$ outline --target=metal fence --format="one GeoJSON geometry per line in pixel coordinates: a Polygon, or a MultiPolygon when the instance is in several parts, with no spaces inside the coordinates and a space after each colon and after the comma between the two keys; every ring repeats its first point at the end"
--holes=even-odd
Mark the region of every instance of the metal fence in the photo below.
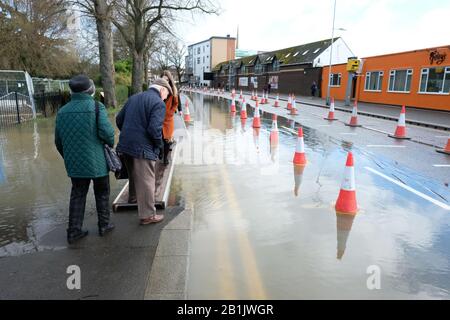
{"type": "Polygon", "coordinates": [[[62,106],[67,103],[70,98],[69,93],[57,91],[59,92],[41,92],[34,95],[33,100],[36,110],[34,115],[32,103],[28,95],[17,92],[12,92],[1,97],[0,98],[0,128],[8,125],[17,124],[33,119],[36,114],[41,116],[48,117],[55,115],[62,106]]]}
{"type": "Polygon", "coordinates": [[[47,117],[52,116],[57,113],[60,108],[70,100],[70,95],[66,92],[57,91],[59,92],[42,92],[34,94],[34,98],[36,110],[37,114],[47,117]]]}
{"type": "Polygon", "coordinates": [[[32,104],[28,95],[16,92],[12,92],[8,94],[0,97],[0,127],[12,124],[21,123],[30,120],[34,117],[32,104]]]}

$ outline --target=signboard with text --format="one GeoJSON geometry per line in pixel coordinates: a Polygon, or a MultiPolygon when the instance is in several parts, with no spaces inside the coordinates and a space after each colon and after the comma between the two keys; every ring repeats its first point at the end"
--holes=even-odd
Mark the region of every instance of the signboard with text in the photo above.
{"type": "Polygon", "coordinates": [[[270,86],[271,84],[271,89],[278,89],[278,78],[280,77],[276,76],[270,76],[269,81],[270,86]]]}
{"type": "Polygon", "coordinates": [[[239,80],[239,86],[244,87],[248,87],[248,77],[240,77],[239,80]]]}

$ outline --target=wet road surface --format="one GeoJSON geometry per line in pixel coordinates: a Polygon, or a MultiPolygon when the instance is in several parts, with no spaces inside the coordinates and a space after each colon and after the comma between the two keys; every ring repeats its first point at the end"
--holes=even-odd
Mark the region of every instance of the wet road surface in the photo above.
{"type": "MultiPolygon", "coordinates": [[[[307,122],[303,123],[308,164],[302,169],[294,167],[292,163],[299,123],[278,117],[278,126],[280,130],[278,147],[271,149],[269,141],[271,114],[264,113],[261,129],[255,131],[251,126],[253,109],[247,106],[249,118],[242,123],[238,112],[233,118],[229,112],[230,101],[196,94],[189,96],[193,124],[189,126],[191,148],[181,148],[173,182],[183,197],[194,205],[194,228],[192,236],[190,269],[188,277],[188,298],[193,299],[311,299],[316,298],[345,299],[450,298],[450,228],[449,209],[450,193],[447,186],[439,180],[397,164],[386,151],[380,153],[364,145],[370,144],[377,145],[376,141],[358,145],[332,137],[307,122]],[[355,157],[356,189],[359,212],[354,216],[335,213],[334,206],[340,188],[347,153],[350,149],[355,157]],[[374,267],[380,269],[380,289],[369,290],[367,282],[374,267]]],[[[448,171],[442,171],[443,180],[447,179],[448,171]]]]}

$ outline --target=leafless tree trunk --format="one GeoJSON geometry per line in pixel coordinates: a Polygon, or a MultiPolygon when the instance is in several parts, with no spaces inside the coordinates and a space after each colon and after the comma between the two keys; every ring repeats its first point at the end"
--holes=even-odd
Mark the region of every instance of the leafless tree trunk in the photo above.
{"type": "Polygon", "coordinates": [[[99,47],[100,71],[105,98],[105,103],[107,107],[116,107],[117,103],[115,91],[115,73],[113,57],[113,43],[112,24],[111,20],[112,12],[115,2],[114,0],[79,0],[74,2],[81,7],[83,12],[93,17],[96,22],[99,47]]]}
{"type": "Polygon", "coordinates": [[[107,106],[116,107],[117,105],[115,90],[115,73],[113,57],[113,41],[110,16],[108,6],[105,0],[94,0],[95,5],[96,19],[98,37],[100,60],[100,71],[102,79],[102,84],[105,95],[105,103],[107,106]]]}

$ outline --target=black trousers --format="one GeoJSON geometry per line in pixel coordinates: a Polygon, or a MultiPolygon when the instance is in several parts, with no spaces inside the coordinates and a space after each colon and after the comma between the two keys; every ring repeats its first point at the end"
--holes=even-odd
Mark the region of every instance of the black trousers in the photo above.
{"type": "Polygon", "coordinates": [[[109,201],[110,189],[109,174],[108,176],[93,179],[87,178],[71,178],[72,182],[72,186],[69,209],[69,226],[67,232],[70,233],[75,233],[81,231],[84,218],[86,199],[91,180],[93,180],[96,205],[98,216],[98,228],[107,226],[110,218],[109,201]]]}

